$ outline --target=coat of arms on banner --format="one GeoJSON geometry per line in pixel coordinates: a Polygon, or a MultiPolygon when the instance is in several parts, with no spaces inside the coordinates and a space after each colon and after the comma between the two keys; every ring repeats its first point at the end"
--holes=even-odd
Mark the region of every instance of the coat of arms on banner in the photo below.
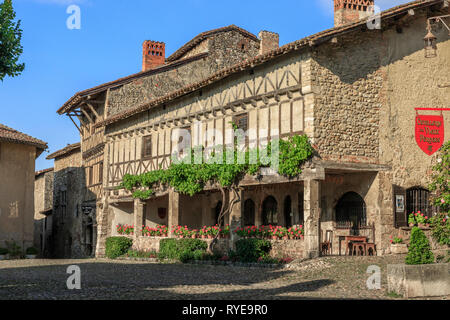
{"type": "Polygon", "coordinates": [[[418,146],[427,154],[431,156],[440,149],[444,142],[444,119],[442,115],[438,116],[430,115],[417,115],[416,120],[415,135],[418,146]]]}

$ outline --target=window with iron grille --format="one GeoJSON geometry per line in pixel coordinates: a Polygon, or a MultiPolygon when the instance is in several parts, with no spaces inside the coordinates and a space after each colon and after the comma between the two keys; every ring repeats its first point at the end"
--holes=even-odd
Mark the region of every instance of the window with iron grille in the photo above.
{"type": "Polygon", "coordinates": [[[144,136],[142,142],[142,158],[150,158],[152,155],[152,141],[151,136],[144,136]]]}
{"type": "Polygon", "coordinates": [[[357,229],[367,226],[366,211],[366,206],[364,201],[362,197],[358,194],[354,192],[348,192],[342,196],[338,203],[336,207],[336,223],[338,228],[348,228],[357,229]]]}
{"type": "Polygon", "coordinates": [[[419,187],[415,187],[413,188],[407,189],[406,194],[406,204],[407,214],[415,213],[419,211],[425,215],[431,216],[434,214],[433,209],[429,201],[430,193],[429,191],[423,188],[419,187]]]}

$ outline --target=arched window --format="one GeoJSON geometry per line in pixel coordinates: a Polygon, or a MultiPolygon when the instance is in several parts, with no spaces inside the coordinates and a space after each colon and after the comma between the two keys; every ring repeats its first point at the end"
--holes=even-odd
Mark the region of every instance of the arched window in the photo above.
{"type": "Polygon", "coordinates": [[[367,225],[366,216],[366,206],[363,198],[358,194],[354,192],[348,192],[342,196],[338,203],[336,207],[336,217],[337,227],[350,228],[356,230],[367,225]]]}
{"type": "Polygon", "coordinates": [[[222,226],[224,225],[224,216],[219,223],[219,221],[218,221],[222,206],[222,201],[218,201],[218,202],[215,208],[214,209],[215,217],[215,221],[214,223],[219,225],[222,226]]]}
{"type": "Polygon", "coordinates": [[[414,187],[406,190],[406,204],[407,216],[411,213],[420,211],[426,215],[432,216],[432,207],[429,200],[430,195],[429,191],[423,188],[419,187],[414,187]]]}
{"type": "Polygon", "coordinates": [[[274,197],[270,196],[264,200],[263,205],[263,212],[262,216],[263,224],[266,225],[276,225],[278,224],[277,213],[277,202],[274,197]]]}
{"type": "Polygon", "coordinates": [[[255,225],[255,204],[253,200],[251,199],[247,199],[244,203],[244,226],[251,226],[255,225]]]}
{"type": "Polygon", "coordinates": [[[287,195],[284,201],[284,213],[285,223],[285,227],[289,227],[288,228],[292,226],[292,207],[291,202],[292,204],[291,197],[287,195]]]}

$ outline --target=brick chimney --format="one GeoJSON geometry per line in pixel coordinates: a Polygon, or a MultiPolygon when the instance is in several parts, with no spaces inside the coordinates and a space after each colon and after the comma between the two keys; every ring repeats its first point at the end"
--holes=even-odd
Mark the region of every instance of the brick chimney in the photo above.
{"type": "Polygon", "coordinates": [[[165,63],[165,43],[161,42],[157,42],[148,40],[143,42],[143,56],[142,71],[146,71],[157,67],[165,63]]]}
{"type": "Polygon", "coordinates": [[[373,15],[374,13],[374,4],[375,0],[334,0],[334,12],[335,28],[346,24],[355,22],[373,15]]]}
{"type": "Polygon", "coordinates": [[[263,54],[275,49],[279,48],[279,34],[273,32],[265,31],[260,31],[258,37],[259,35],[260,43],[260,50],[259,54],[263,54]]]}

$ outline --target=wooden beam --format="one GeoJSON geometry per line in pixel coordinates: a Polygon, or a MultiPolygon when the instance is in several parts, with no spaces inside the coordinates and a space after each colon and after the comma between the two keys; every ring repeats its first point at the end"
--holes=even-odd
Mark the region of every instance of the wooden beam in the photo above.
{"type": "Polygon", "coordinates": [[[95,115],[97,119],[101,118],[94,108],[91,104],[87,102],[86,104],[95,115]]]}
{"type": "Polygon", "coordinates": [[[82,132],[80,128],[73,119],[71,115],[68,114],[68,115],[70,119],[76,127],[80,133],[81,135],[82,133],[82,132]]]}
{"type": "Polygon", "coordinates": [[[84,109],[84,108],[81,107],[80,109],[83,113],[88,119],[90,123],[94,124],[95,122],[93,120],[89,115],[84,109]]]}

